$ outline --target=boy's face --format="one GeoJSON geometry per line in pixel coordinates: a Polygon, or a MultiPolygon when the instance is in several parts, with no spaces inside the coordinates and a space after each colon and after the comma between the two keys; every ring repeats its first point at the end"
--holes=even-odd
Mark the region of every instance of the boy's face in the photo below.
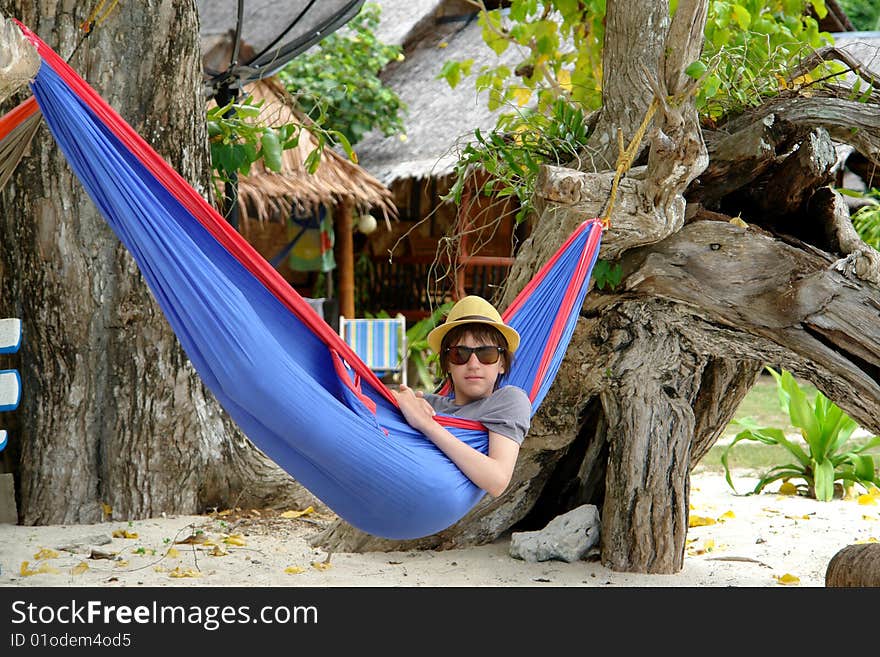
{"type": "MultiPolygon", "coordinates": [[[[487,364],[481,362],[476,354],[472,353],[464,364],[457,365],[450,361],[448,367],[453,383],[455,395],[455,404],[462,405],[490,396],[495,389],[495,385],[499,376],[504,373],[504,363],[503,358],[497,357],[495,362],[487,364]]],[[[450,347],[461,346],[465,347],[498,346],[493,343],[477,341],[470,333],[466,333],[450,347]]]]}

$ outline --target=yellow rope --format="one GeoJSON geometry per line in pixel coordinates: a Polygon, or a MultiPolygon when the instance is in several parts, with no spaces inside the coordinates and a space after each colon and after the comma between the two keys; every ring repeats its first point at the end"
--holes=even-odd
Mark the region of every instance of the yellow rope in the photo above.
{"type": "Polygon", "coordinates": [[[93,11],[81,26],[84,32],[89,33],[95,27],[105,20],[118,3],[120,0],[110,0],[109,5],[99,18],[98,15],[108,0],[99,0],[93,11]]]}
{"type": "Polygon", "coordinates": [[[617,161],[615,174],[606,210],[601,219],[604,230],[610,228],[610,218],[616,198],[621,177],[630,167],[639,150],[640,145],[650,122],[659,106],[659,99],[655,97],[649,107],[641,124],[627,148],[624,147],[622,130],[617,130],[619,154],[617,161]]]}

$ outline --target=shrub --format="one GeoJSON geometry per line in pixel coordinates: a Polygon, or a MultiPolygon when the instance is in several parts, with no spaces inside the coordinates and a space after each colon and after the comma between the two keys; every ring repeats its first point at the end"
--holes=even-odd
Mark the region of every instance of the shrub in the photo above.
{"type": "Polygon", "coordinates": [[[728,484],[733,488],[727,457],[734,446],[744,440],[757,441],[767,445],[784,447],[796,461],[773,467],[762,476],[752,493],[759,493],[770,483],[780,480],[803,480],[797,487],[800,493],[821,501],[833,499],[835,482],[842,481],[844,486],[858,484],[867,489],[880,485],[880,479],[873,457],[865,452],[880,444],[880,436],[874,436],[864,444],[854,445],[848,441],[857,427],[857,423],[819,391],[811,403],[791,374],[784,370],[780,373],[767,366],[776,381],[781,409],[788,414],[792,425],[800,430],[805,446],[788,438],[783,430],[775,427],[759,427],[750,417],[735,421],[744,428],[724,450],[721,458],[728,484]]]}

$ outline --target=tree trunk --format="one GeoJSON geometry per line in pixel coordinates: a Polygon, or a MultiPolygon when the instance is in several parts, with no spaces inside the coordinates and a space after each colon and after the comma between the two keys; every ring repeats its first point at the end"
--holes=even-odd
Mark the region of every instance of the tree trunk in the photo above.
{"type": "MultiPolygon", "coordinates": [[[[1,314],[22,317],[25,335],[20,366],[24,388],[12,453],[16,456],[21,520],[25,524],[98,522],[110,506],[114,518],[141,518],[167,513],[194,513],[211,506],[313,503],[314,499],[249,444],[200,382],[128,254],[98,214],[46,129],[42,127],[3,196],[1,314]]],[[[197,15],[192,0],[154,0],[138,3],[119,3],[85,40],[80,27],[92,5],[70,7],[68,2],[2,2],[0,12],[20,19],[65,58],[74,53],[70,63],[173,167],[205,194],[208,168],[197,15]]]]}
{"type": "Polygon", "coordinates": [[[850,545],[842,549],[833,556],[827,568],[825,582],[826,587],[880,587],[880,544],[874,543],[850,545]]]}

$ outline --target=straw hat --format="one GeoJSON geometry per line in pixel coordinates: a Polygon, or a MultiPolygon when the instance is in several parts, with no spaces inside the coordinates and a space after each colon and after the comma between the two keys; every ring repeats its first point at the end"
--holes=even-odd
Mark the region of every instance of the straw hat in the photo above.
{"type": "Polygon", "coordinates": [[[520,337],[516,330],[504,324],[498,311],[488,302],[479,296],[471,295],[463,298],[454,305],[443,324],[433,329],[427,336],[428,345],[435,353],[439,353],[443,338],[449,331],[457,326],[468,324],[488,324],[499,330],[506,339],[508,351],[512,354],[518,348],[520,337]]]}

